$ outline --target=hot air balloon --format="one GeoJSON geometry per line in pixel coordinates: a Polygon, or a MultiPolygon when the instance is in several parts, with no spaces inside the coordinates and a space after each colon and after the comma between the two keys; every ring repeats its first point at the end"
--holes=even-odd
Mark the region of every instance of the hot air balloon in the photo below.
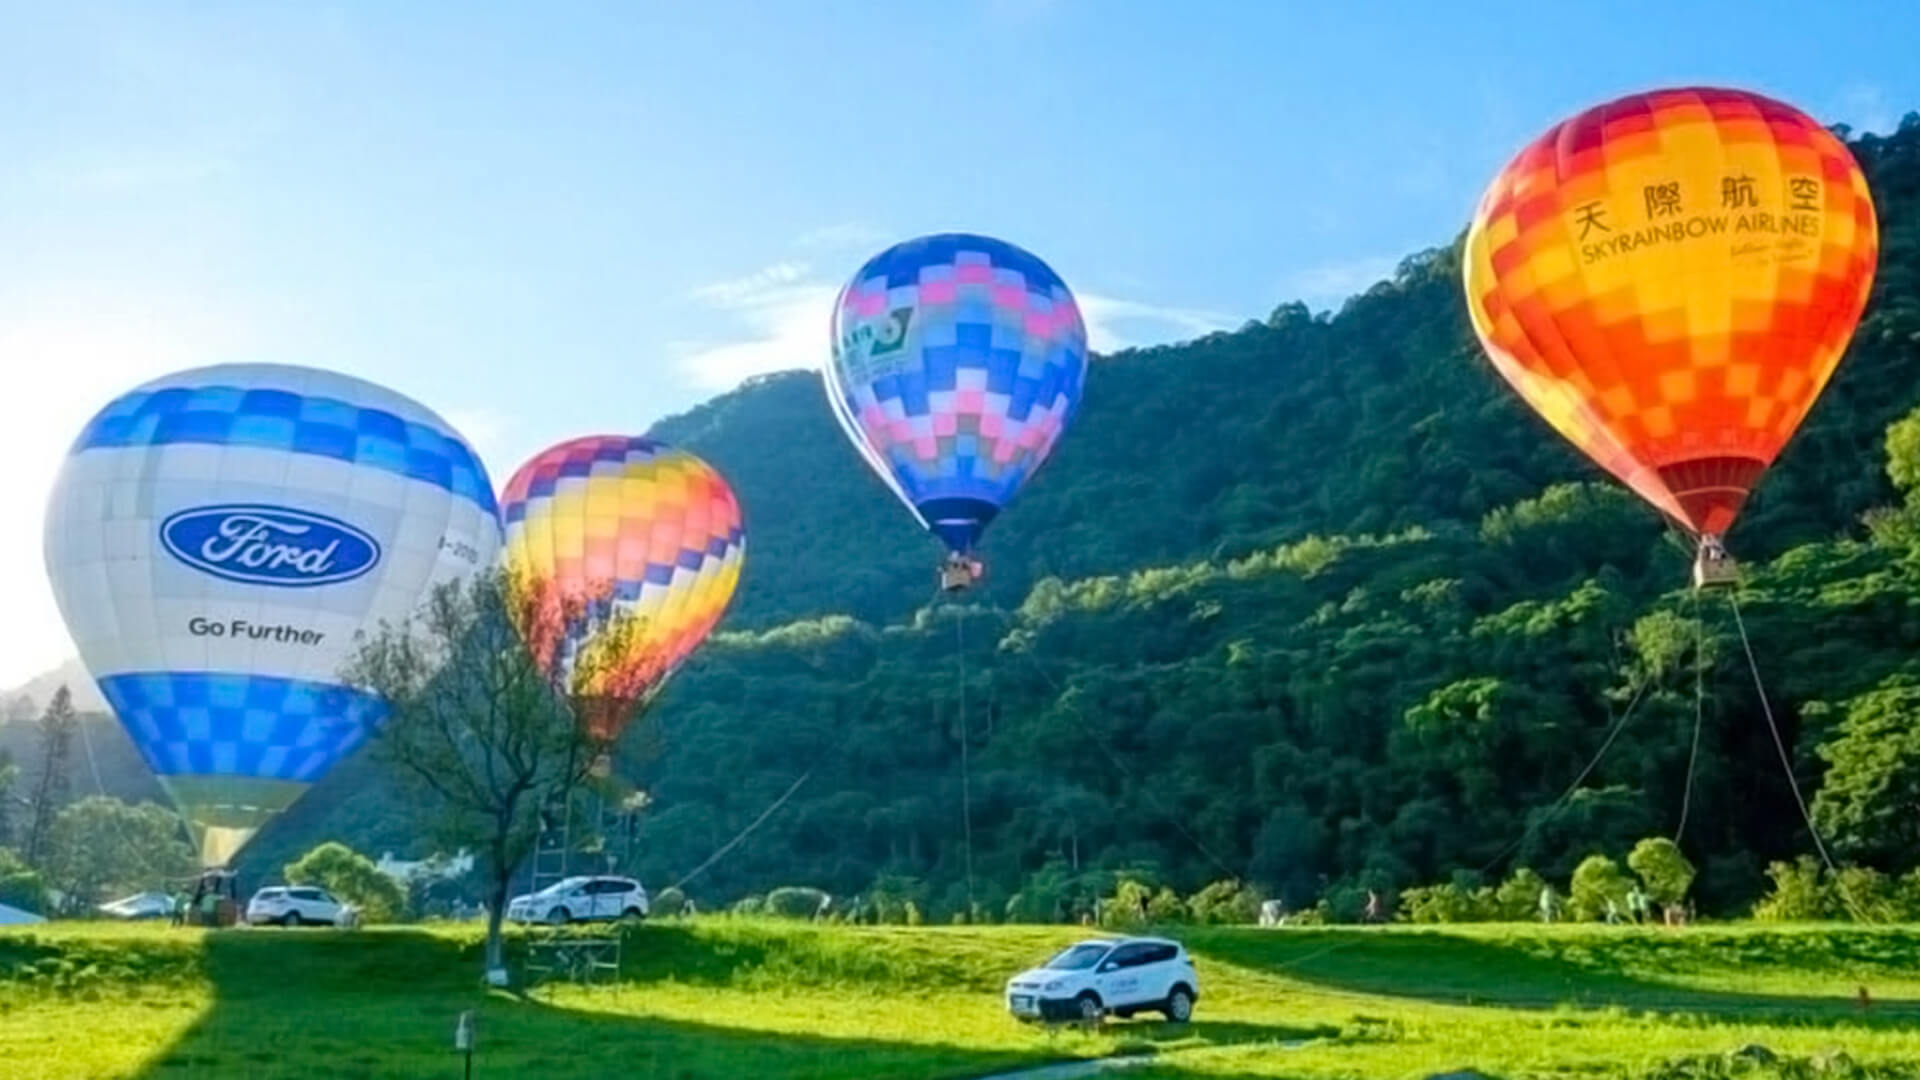
{"type": "Polygon", "coordinates": [[[945,543],[949,553],[941,571],[942,587],[961,590],[977,580],[983,567],[972,553],[984,530],[1047,459],[1079,407],[1087,365],[1086,328],[1072,294],[1057,274],[1036,256],[1010,243],[969,233],[928,235],[893,246],[871,259],[855,273],[838,295],[832,323],[832,354],[822,373],[833,413],[865,461],[922,525],[945,543]]]}
{"type": "Polygon", "coordinates": [[[727,483],[711,466],[692,454],[646,438],[605,435],[573,439],[549,448],[523,465],[508,482],[502,502],[505,531],[504,561],[517,588],[528,591],[513,607],[520,631],[538,663],[572,700],[582,723],[595,738],[610,742],[637,710],[645,706],[720,620],[737,586],[744,559],[745,538],[740,507],[727,483]]]}
{"type": "Polygon", "coordinates": [[[1728,89],[1682,88],[1635,94],[1588,110],[1550,129],[1511,161],[1482,196],[1467,237],[1463,280],[1472,323],[1495,367],[1547,422],[1697,540],[1696,585],[1732,580],[1723,540],[1753,487],[1792,436],[1839,363],[1867,300],[1877,259],[1877,224],[1866,180],[1841,141],[1797,109],[1754,93],[1728,89]]]}
{"type": "Polygon", "coordinates": [[[330,371],[280,365],[234,364],[183,371],[143,384],[108,403],[81,431],[59,473],[45,523],[45,560],[58,605],[86,664],[129,735],[190,826],[204,868],[224,866],[262,826],[368,739],[386,714],[383,702],[338,681],[358,631],[410,616],[433,587],[490,565],[500,540],[493,489],[480,460],[455,430],[426,407],[386,388],[330,371]]]}

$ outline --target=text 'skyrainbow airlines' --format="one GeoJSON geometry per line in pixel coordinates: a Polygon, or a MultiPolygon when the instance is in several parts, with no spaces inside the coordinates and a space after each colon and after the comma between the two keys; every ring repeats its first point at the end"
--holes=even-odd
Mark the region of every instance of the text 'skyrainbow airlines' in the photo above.
{"type": "Polygon", "coordinates": [[[1528,403],[1574,444],[1701,541],[1704,555],[1714,558],[1750,491],[1796,430],[1842,358],[1869,295],[1879,249],[1876,219],[1865,177],[1839,138],[1788,105],[1745,91],[1686,87],[1632,95],[1585,111],[1552,128],[1516,156],[1484,193],[1466,240],[1464,283],[1472,323],[1494,365],[1528,403]]]}

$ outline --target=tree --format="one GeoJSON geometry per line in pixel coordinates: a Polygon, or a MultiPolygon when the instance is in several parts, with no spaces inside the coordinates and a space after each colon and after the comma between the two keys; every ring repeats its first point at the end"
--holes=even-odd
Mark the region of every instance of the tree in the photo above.
{"type": "Polygon", "coordinates": [[[1640,879],[1652,900],[1661,905],[1679,904],[1684,898],[1695,877],[1696,870],[1672,840],[1664,837],[1651,837],[1639,841],[1628,855],[1627,865],[1640,879]]]}
{"type": "Polygon", "coordinates": [[[0,847],[9,846],[13,840],[13,806],[16,798],[13,789],[19,778],[20,772],[19,767],[15,764],[11,753],[5,750],[0,750],[0,847]]]}
{"type": "Polygon", "coordinates": [[[300,858],[284,867],[284,875],[289,884],[315,884],[358,908],[367,922],[387,922],[397,918],[405,905],[406,898],[398,883],[377,868],[373,861],[336,841],[329,841],[316,846],[300,858]]]}
{"type": "Polygon", "coordinates": [[[46,880],[69,896],[69,904],[92,904],[111,898],[110,894],[169,887],[175,881],[193,875],[198,861],[187,843],[176,814],[149,802],[134,807],[109,796],[88,796],[60,810],[49,830],[46,880]]]}
{"type": "Polygon", "coordinates": [[[1626,909],[1625,898],[1630,886],[1629,880],[1614,860],[1605,855],[1595,854],[1587,857],[1575,868],[1570,885],[1570,912],[1577,919],[1599,919],[1605,915],[1610,900],[1618,912],[1624,914],[1626,909]]]}
{"type": "Polygon", "coordinates": [[[1920,703],[1920,678],[1898,674],[1848,703],[1836,738],[1821,745],[1817,753],[1831,765],[1813,802],[1811,812],[1817,825],[1830,838],[1836,850],[1853,856],[1884,860],[1898,870],[1912,865],[1920,838],[1920,733],[1911,720],[1920,703]]]}
{"type": "Polygon", "coordinates": [[[0,847],[0,903],[30,912],[45,912],[47,908],[47,894],[44,880],[40,874],[27,864],[11,849],[0,847]]]}
{"type": "MultiPolygon", "coordinates": [[[[472,849],[487,884],[488,929],[484,963],[489,982],[507,983],[501,928],[512,875],[533,850],[543,826],[543,810],[567,806],[608,746],[576,718],[564,686],[556,686],[541,668],[516,627],[543,620],[530,637],[551,640],[556,630],[544,620],[585,620],[594,616],[581,605],[556,605],[502,569],[439,586],[413,617],[362,636],[341,675],[343,682],[378,696],[389,708],[373,750],[412,790],[430,831],[443,850],[472,849]]],[[[593,656],[601,663],[619,655],[617,635],[632,634],[637,623],[611,625],[593,656]]],[[[589,685],[598,672],[590,661],[574,669],[571,688],[589,685]]]]}
{"type": "Polygon", "coordinates": [[[77,724],[68,688],[62,685],[54,694],[38,722],[39,767],[28,796],[29,820],[23,854],[28,863],[37,867],[46,865],[48,846],[54,821],[69,797],[69,764],[72,740],[77,724]]]}

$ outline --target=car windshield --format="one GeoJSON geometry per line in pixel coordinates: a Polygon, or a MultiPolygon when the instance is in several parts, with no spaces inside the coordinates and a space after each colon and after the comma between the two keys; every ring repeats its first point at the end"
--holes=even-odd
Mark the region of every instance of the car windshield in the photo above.
{"type": "Polygon", "coordinates": [[[589,880],[583,876],[561,880],[534,894],[537,897],[545,898],[561,895],[570,891],[589,880]]]}
{"type": "Polygon", "coordinates": [[[1109,950],[1109,946],[1092,944],[1073,945],[1054,956],[1042,967],[1049,970],[1079,971],[1091,969],[1109,950]]]}

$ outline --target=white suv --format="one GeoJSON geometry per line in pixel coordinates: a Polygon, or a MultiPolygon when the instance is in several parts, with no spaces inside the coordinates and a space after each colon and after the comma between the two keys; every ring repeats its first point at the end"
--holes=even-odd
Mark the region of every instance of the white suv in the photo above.
{"type": "Polygon", "coordinates": [[[577,876],[564,879],[533,894],[516,896],[508,903],[507,916],[511,921],[562,924],[575,921],[610,920],[647,917],[650,909],[647,893],[638,882],[630,878],[611,876],[577,876]]]}
{"type": "Polygon", "coordinates": [[[246,921],[251,924],[271,923],[286,926],[309,924],[336,925],[348,922],[349,908],[325,890],[314,886],[282,886],[261,888],[249,901],[246,912],[246,921]]]}
{"type": "Polygon", "coordinates": [[[1125,1019],[1140,1011],[1159,1011],[1174,1023],[1187,1023],[1199,994],[1199,979],[1190,957],[1178,942],[1160,938],[1130,937],[1084,941],[1068,946],[1038,968],[1012,976],[1005,988],[1007,1008],[1021,1020],[1094,1020],[1109,1012],[1125,1019]]]}

